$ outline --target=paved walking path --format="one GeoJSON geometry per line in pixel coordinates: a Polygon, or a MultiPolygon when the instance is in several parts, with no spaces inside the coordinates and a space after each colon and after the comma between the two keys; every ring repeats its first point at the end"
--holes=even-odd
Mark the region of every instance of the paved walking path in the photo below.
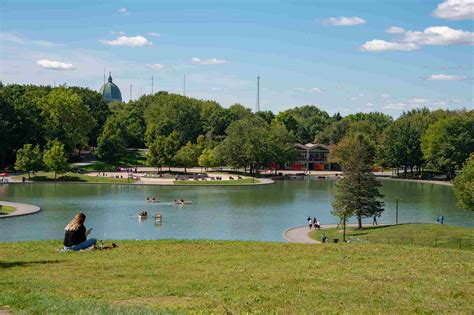
{"type": "Polygon", "coordinates": [[[41,208],[37,206],[29,204],[19,203],[14,202],[0,201],[0,205],[11,206],[16,208],[16,211],[13,212],[5,215],[0,215],[0,219],[3,218],[13,217],[31,214],[38,212],[42,209],[41,208]]]}
{"type": "Polygon", "coordinates": [[[283,238],[287,240],[288,242],[293,243],[301,243],[312,244],[321,243],[311,238],[308,234],[310,230],[308,226],[302,226],[300,227],[290,228],[283,232],[283,238]]]}
{"type": "MultiPolygon", "coordinates": [[[[308,226],[299,226],[301,227],[296,227],[288,229],[283,232],[283,238],[291,243],[297,243],[316,244],[320,244],[322,243],[311,238],[308,234],[311,231],[308,226]]],[[[335,224],[328,224],[326,225],[321,225],[321,230],[335,228],[339,225],[335,224]]],[[[356,224],[346,224],[347,227],[354,227],[359,226],[356,224]]],[[[377,226],[383,226],[387,224],[380,224],[377,226]]]]}

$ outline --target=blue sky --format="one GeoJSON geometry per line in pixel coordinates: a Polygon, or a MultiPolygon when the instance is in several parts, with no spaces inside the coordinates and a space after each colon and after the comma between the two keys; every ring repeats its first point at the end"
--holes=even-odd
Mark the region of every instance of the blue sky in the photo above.
{"type": "Polygon", "coordinates": [[[216,100],[226,107],[236,102],[255,109],[257,74],[261,77],[261,108],[276,112],[299,105],[314,104],[332,114],[338,112],[345,114],[361,111],[380,111],[396,116],[403,111],[422,106],[433,108],[473,108],[474,20],[474,0],[424,0],[344,1],[340,0],[266,1],[47,1],[0,0],[1,28],[0,32],[1,66],[0,78],[5,83],[62,84],[86,86],[98,91],[103,81],[103,70],[111,71],[115,83],[121,88],[124,101],[129,99],[129,85],[133,84],[133,99],[151,92],[151,75],[154,75],[154,89],[182,93],[183,76],[186,75],[186,96],[216,100]]]}

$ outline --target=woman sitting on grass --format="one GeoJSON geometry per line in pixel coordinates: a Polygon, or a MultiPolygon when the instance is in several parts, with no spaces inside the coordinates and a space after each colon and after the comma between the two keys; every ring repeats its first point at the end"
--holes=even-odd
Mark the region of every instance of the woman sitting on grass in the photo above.
{"type": "Polygon", "coordinates": [[[74,217],[68,224],[65,228],[64,249],[77,251],[89,248],[96,245],[97,240],[94,238],[87,239],[87,236],[92,232],[92,228],[86,231],[84,224],[83,226],[86,216],[84,213],[77,213],[74,217]]]}

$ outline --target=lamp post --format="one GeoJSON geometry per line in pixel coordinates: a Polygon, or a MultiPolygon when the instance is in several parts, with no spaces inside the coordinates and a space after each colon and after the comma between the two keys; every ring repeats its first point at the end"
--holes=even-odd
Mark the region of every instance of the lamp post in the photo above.
{"type": "Polygon", "coordinates": [[[399,199],[400,198],[396,197],[396,225],[398,225],[398,215],[399,203],[399,199]]]}
{"type": "Polygon", "coordinates": [[[346,216],[344,212],[343,219],[343,241],[345,244],[346,240],[346,216]]]}

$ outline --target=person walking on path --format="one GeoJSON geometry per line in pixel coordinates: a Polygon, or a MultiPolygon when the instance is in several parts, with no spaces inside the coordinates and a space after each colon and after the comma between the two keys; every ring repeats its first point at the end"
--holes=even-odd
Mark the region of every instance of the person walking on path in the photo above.
{"type": "Polygon", "coordinates": [[[311,231],[312,225],[312,220],[310,216],[309,215],[307,220],[308,222],[309,228],[311,231]]]}
{"type": "Polygon", "coordinates": [[[374,214],[373,221],[373,226],[378,225],[377,218],[376,214],[375,216],[374,214]]]}

